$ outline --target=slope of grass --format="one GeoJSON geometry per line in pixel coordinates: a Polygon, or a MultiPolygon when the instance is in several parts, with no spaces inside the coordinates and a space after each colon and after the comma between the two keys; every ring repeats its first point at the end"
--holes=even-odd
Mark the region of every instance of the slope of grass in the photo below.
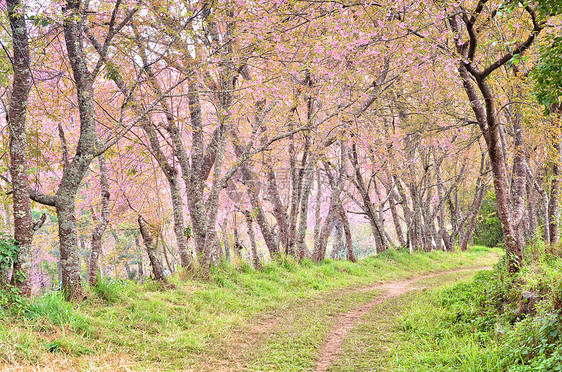
{"type": "MultiPolygon", "coordinates": [[[[272,263],[257,271],[246,265],[237,268],[227,265],[213,269],[210,280],[201,280],[181,273],[172,277],[166,286],[151,281],[141,286],[131,282],[104,282],[84,301],[78,304],[67,304],[58,293],[50,293],[34,300],[25,310],[15,314],[5,313],[0,318],[0,362],[9,365],[33,365],[57,369],[86,370],[94,369],[111,370],[183,369],[210,370],[230,359],[236,348],[251,348],[256,345],[240,345],[241,335],[264,319],[286,312],[299,303],[335,293],[342,289],[413,276],[427,272],[494,263],[499,252],[479,248],[461,253],[434,252],[409,254],[405,252],[392,251],[354,263],[328,260],[317,265],[305,260],[301,265],[289,259],[272,263]]],[[[311,335],[310,348],[302,352],[308,356],[299,362],[304,367],[308,366],[324,331],[311,335]]],[[[367,295],[354,300],[343,300],[342,307],[369,300],[367,295]]],[[[298,349],[290,345],[289,353],[298,349]]],[[[263,366],[267,369],[277,369],[273,366],[263,366]]],[[[286,343],[292,345],[290,336],[286,343]]]]}
{"type": "Polygon", "coordinates": [[[472,371],[545,372],[562,371],[562,258],[543,252],[534,252],[531,246],[527,253],[528,260],[518,275],[509,275],[501,262],[493,270],[479,272],[471,282],[465,282],[437,290],[410,294],[381,305],[354,330],[344,345],[346,352],[334,367],[332,371],[472,371]],[[531,298],[536,299],[534,306],[530,306],[531,298]]]}

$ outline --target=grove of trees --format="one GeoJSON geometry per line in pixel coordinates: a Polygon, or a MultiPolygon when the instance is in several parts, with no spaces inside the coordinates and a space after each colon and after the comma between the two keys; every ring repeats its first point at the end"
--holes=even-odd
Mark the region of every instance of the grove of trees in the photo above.
{"type": "Polygon", "coordinates": [[[153,278],[164,282],[169,271],[206,270],[224,260],[246,260],[257,268],[266,260],[289,256],[317,261],[330,257],[350,259],[391,249],[464,251],[473,240],[482,204],[495,204],[511,272],[518,271],[528,243],[539,238],[554,246],[560,241],[561,112],[562,80],[561,30],[555,2],[497,0],[419,1],[193,0],[40,1],[8,0],[0,4],[3,13],[0,50],[3,155],[1,159],[3,242],[0,246],[0,286],[10,282],[24,294],[60,285],[68,299],[81,299],[84,284],[96,285],[99,277],[142,279],[150,271],[153,278]]]}

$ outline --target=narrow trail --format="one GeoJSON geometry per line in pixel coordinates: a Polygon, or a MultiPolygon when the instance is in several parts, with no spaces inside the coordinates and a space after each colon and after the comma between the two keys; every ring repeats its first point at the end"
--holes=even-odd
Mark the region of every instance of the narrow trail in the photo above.
{"type": "Polygon", "coordinates": [[[315,370],[317,372],[326,372],[337,358],[341,352],[341,347],[344,340],[349,331],[353,329],[359,320],[370,312],[375,306],[379,305],[392,298],[403,295],[414,290],[425,289],[429,286],[420,286],[414,287],[413,285],[422,280],[448,274],[466,271],[474,271],[490,269],[490,267],[481,267],[479,268],[465,268],[461,269],[435,273],[420,276],[407,280],[395,281],[359,289],[356,291],[381,291],[384,293],[372,301],[347,312],[337,315],[334,322],[335,324],[332,330],[328,335],[326,340],[322,348],[315,370]]]}
{"type": "MultiPolygon", "coordinates": [[[[374,307],[383,303],[388,300],[415,290],[437,287],[433,285],[421,285],[420,281],[445,275],[463,272],[475,272],[481,270],[491,269],[491,266],[476,266],[431,273],[417,276],[413,278],[365,286],[344,288],[338,291],[338,297],[355,293],[372,292],[381,292],[372,301],[357,307],[349,311],[330,316],[324,320],[333,322],[333,326],[320,350],[316,365],[315,372],[326,371],[337,359],[341,353],[343,341],[349,332],[355,327],[359,320],[370,312],[374,307]]],[[[247,354],[256,346],[263,343],[278,332],[278,327],[296,308],[292,307],[286,309],[267,314],[262,314],[247,330],[242,330],[231,339],[229,346],[224,349],[225,357],[213,361],[208,365],[201,365],[195,370],[224,371],[233,371],[254,370],[248,364],[247,354]]],[[[319,298],[308,300],[295,306],[300,307],[323,303],[328,300],[323,296],[319,298]]]]}

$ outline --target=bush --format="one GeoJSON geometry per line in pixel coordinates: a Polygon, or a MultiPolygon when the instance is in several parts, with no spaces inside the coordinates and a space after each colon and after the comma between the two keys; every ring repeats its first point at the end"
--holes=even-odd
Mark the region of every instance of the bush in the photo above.
{"type": "MultiPolygon", "coordinates": [[[[543,256],[539,261],[526,262],[519,274],[511,274],[507,272],[505,258],[491,271],[479,272],[470,283],[461,283],[437,293],[433,300],[435,318],[423,331],[426,336],[437,340],[447,335],[447,342],[463,344],[469,343],[477,347],[470,352],[471,360],[466,359],[469,348],[455,351],[459,370],[463,370],[468,365],[487,366],[492,353],[495,359],[493,368],[489,367],[485,370],[521,372],[526,371],[562,371],[562,311],[559,304],[562,290],[560,266],[562,259],[551,256],[546,261],[543,256]],[[530,310],[523,293],[532,293],[536,301],[530,310]]],[[[403,322],[404,326],[416,330],[416,325],[422,321],[409,315],[403,322]]]]}

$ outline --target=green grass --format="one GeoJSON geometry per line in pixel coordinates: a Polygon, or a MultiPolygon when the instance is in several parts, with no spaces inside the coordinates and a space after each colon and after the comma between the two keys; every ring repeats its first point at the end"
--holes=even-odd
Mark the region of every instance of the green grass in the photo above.
{"type": "Polygon", "coordinates": [[[252,369],[275,370],[306,370],[311,368],[330,325],[330,316],[370,300],[376,293],[351,294],[342,289],[410,277],[432,271],[441,271],[476,265],[490,265],[496,261],[499,251],[480,248],[461,253],[432,252],[411,254],[392,251],[354,263],[330,260],[317,264],[306,261],[301,264],[288,260],[270,263],[257,272],[246,265],[237,268],[227,265],[212,269],[210,280],[187,278],[182,274],[172,277],[167,285],[149,282],[141,286],[130,282],[102,282],[84,302],[70,305],[54,292],[33,300],[24,314],[4,315],[0,320],[0,364],[29,365],[70,368],[78,370],[126,368],[130,370],[175,370],[180,369],[213,370],[218,366],[228,366],[234,370],[242,363],[252,369]],[[281,330],[273,337],[262,339],[251,334],[251,328],[279,317],[281,330]],[[316,304],[311,313],[309,304],[316,304]]]}
{"type": "Polygon", "coordinates": [[[374,309],[348,336],[344,344],[344,355],[332,366],[331,371],[472,371],[491,372],[498,371],[521,372],[541,371],[545,372],[562,371],[562,259],[548,254],[540,254],[526,263],[518,275],[507,275],[504,265],[500,264],[491,271],[478,272],[473,281],[467,282],[468,274],[460,272],[450,275],[427,279],[437,281],[446,287],[437,290],[416,292],[388,301],[374,309]],[[540,298],[535,309],[537,313],[521,313],[523,292],[532,292],[540,298]],[[446,285],[460,281],[453,286],[446,285]]]}
{"type": "MultiPolygon", "coordinates": [[[[468,280],[474,275],[474,271],[463,271],[420,280],[413,285],[423,290],[408,293],[402,296],[396,297],[376,306],[368,315],[361,319],[357,325],[347,336],[342,347],[343,353],[330,369],[332,371],[434,371],[430,368],[426,369],[419,363],[413,363],[405,364],[401,361],[396,361],[405,355],[415,358],[419,349],[412,349],[413,342],[408,342],[407,336],[409,331],[408,326],[400,326],[400,317],[405,316],[412,308],[423,309],[428,298],[430,292],[421,288],[445,286],[450,284],[468,280]]],[[[417,340],[423,347],[427,346],[427,338],[421,337],[417,340]]]]}
{"type": "Polygon", "coordinates": [[[275,332],[261,344],[251,350],[247,357],[247,366],[249,370],[288,371],[312,370],[316,362],[320,350],[328,333],[332,329],[334,317],[340,313],[348,311],[356,307],[374,300],[380,293],[376,291],[359,292],[355,291],[342,291],[338,293],[333,293],[311,302],[295,305],[288,316],[282,318],[275,327],[275,332]]]}

